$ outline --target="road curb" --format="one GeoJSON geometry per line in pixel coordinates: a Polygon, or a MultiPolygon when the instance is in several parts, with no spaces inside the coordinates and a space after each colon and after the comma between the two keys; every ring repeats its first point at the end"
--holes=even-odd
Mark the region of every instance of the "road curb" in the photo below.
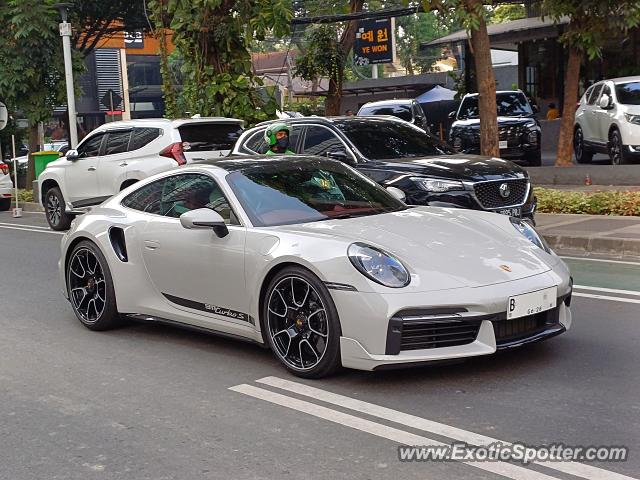
{"type": "Polygon", "coordinates": [[[626,238],[586,236],[558,235],[542,233],[545,239],[556,253],[566,255],[573,255],[584,256],[595,255],[619,259],[640,260],[640,240],[626,238]]]}
{"type": "MultiPolygon", "coordinates": [[[[35,212],[44,213],[44,210],[40,204],[35,202],[19,202],[19,207],[23,209],[24,212],[35,212]]],[[[11,208],[15,208],[15,202],[13,202],[11,206],[11,208]]]]}

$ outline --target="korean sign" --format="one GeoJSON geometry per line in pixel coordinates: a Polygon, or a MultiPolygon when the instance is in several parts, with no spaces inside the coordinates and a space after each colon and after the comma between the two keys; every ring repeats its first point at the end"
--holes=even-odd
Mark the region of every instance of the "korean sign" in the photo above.
{"type": "Polygon", "coordinates": [[[357,65],[363,65],[385,63],[393,63],[395,54],[394,18],[388,18],[386,19],[377,19],[361,20],[358,25],[354,47],[354,60],[357,65]]]}

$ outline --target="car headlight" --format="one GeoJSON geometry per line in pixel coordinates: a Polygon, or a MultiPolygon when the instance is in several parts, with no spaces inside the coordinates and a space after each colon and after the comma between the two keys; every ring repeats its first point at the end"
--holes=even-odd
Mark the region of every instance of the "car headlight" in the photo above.
{"type": "Polygon", "coordinates": [[[534,144],[538,143],[538,136],[537,132],[533,131],[530,131],[528,135],[528,142],[532,144],[534,144]]]}
{"type": "Polygon", "coordinates": [[[551,249],[546,242],[537,232],[531,224],[525,220],[518,218],[514,217],[510,217],[511,222],[515,229],[517,230],[535,245],[543,250],[548,253],[551,253],[551,249]]]}
{"type": "Polygon", "coordinates": [[[432,179],[417,177],[413,177],[412,180],[421,188],[427,191],[437,193],[441,193],[450,191],[461,190],[465,190],[464,186],[462,182],[453,180],[436,179],[432,179]]]}
{"type": "Polygon", "coordinates": [[[354,267],[364,275],[379,284],[393,288],[399,288],[404,287],[410,283],[410,276],[408,271],[398,259],[378,248],[362,243],[352,243],[348,249],[348,256],[354,267]]]}
{"type": "Polygon", "coordinates": [[[626,113],[624,115],[626,120],[630,123],[640,125],[640,115],[634,115],[626,113]]]}

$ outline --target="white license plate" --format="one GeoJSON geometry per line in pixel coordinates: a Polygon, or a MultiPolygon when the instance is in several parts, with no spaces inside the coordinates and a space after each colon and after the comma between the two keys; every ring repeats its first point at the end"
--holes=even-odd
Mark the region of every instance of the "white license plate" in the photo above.
{"type": "Polygon", "coordinates": [[[557,301],[557,285],[546,289],[510,297],[507,304],[507,319],[512,319],[536,314],[556,307],[557,301]]]}
{"type": "Polygon", "coordinates": [[[499,141],[499,147],[500,149],[504,149],[508,148],[508,141],[504,140],[506,141],[499,141]]]}

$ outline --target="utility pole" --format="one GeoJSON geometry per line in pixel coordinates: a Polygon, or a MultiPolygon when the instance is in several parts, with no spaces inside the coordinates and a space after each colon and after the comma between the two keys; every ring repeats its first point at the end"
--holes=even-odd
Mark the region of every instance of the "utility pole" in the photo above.
{"type": "Polygon", "coordinates": [[[60,13],[63,22],[59,24],[59,28],[63,43],[63,50],[65,70],[65,75],[67,98],[67,107],[69,118],[69,147],[74,150],[78,143],[77,126],[73,75],[71,45],[71,37],[72,31],[71,24],[67,22],[68,14],[68,8],[72,5],[67,3],[54,4],[60,13]]]}

